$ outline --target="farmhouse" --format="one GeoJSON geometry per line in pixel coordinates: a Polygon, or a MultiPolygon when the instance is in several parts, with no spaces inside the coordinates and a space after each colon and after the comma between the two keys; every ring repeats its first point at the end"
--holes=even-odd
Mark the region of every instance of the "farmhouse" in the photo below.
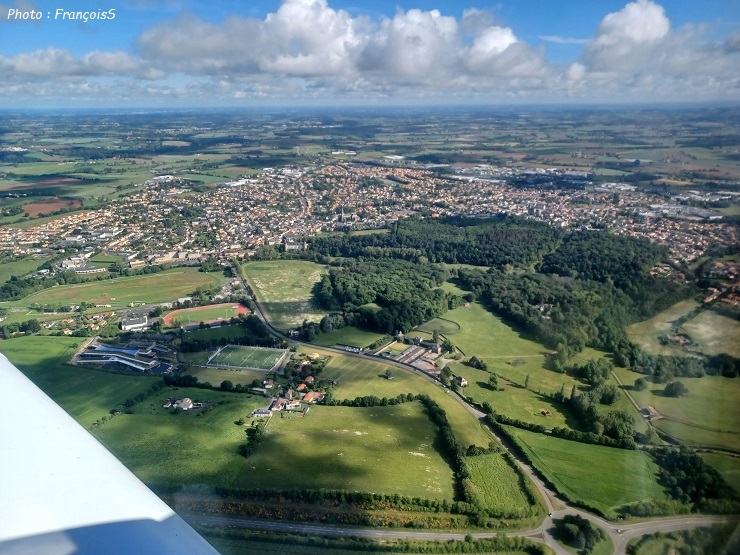
{"type": "Polygon", "coordinates": [[[265,408],[258,408],[260,409],[255,409],[252,413],[252,417],[262,418],[266,418],[270,417],[272,413],[269,409],[265,408]]]}
{"type": "Polygon", "coordinates": [[[325,393],[319,392],[310,392],[305,395],[303,399],[304,403],[318,403],[323,401],[325,397],[325,393]]]}
{"type": "Polygon", "coordinates": [[[175,408],[179,408],[185,411],[193,408],[194,404],[191,399],[186,397],[182,399],[177,400],[171,405],[175,408]]]}
{"type": "Polygon", "coordinates": [[[274,399],[269,408],[270,411],[280,411],[285,409],[286,405],[289,402],[285,399],[283,398],[274,399]]]}
{"type": "Polygon", "coordinates": [[[460,387],[467,387],[468,385],[468,381],[464,378],[461,376],[455,376],[453,380],[453,384],[457,385],[460,387]]]}

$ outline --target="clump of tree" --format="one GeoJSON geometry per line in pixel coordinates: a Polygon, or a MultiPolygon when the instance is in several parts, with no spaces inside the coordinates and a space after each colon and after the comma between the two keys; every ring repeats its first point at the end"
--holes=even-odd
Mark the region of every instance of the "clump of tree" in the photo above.
{"type": "Polygon", "coordinates": [[[564,543],[580,550],[581,554],[588,554],[592,552],[597,544],[601,541],[605,541],[607,538],[605,531],[579,515],[567,515],[560,519],[554,519],[556,536],[564,543]]]}
{"type": "Polygon", "coordinates": [[[664,390],[664,394],[669,397],[683,397],[688,393],[688,389],[683,383],[678,381],[677,381],[667,383],[664,390]]]}

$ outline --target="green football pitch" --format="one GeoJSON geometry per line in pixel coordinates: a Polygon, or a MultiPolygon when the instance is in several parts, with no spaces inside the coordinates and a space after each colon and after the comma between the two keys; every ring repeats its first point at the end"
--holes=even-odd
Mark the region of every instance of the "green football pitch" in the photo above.
{"type": "Polygon", "coordinates": [[[285,350],[255,347],[233,346],[225,346],[214,354],[208,361],[208,366],[225,366],[237,368],[268,370],[272,369],[281,359],[286,352],[285,350]]]}

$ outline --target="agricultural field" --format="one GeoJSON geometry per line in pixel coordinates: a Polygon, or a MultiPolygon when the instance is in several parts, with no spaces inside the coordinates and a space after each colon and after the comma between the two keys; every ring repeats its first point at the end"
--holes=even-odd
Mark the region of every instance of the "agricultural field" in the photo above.
{"type": "Polygon", "coordinates": [[[213,366],[222,366],[237,367],[246,369],[263,370],[270,370],[278,364],[280,360],[284,357],[287,351],[283,350],[258,347],[236,346],[229,345],[224,347],[212,355],[208,361],[208,365],[213,366]]]}
{"type": "Polygon", "coordinates": [[[150,485],[181,485],[230,486],[244,465],[244,458],[238,454],[239,445],[245,442],[245,428],[234,423],[240,418],[247,418],[252,411],[263,404],[264,398],[251,395],[192,388],[167,388],[134,407],[134,414],[119,414],[96,430],[94,435],[144,482],[150,485]],[[161,406],[168,397],[189,397],[195,402],[213,402],[211,409],[201,416],[190,411],[174,414],[173,409],[166,409],[161,406]]]}
{"type": "Polygon", "coordinates": [[[507,427],[537,467],[556,487],[558,491],[577,501],[594,508],[611,518],[616,517],[616,509],[623,505],[641,501],[666,499],[666,495],[656,481],[658,467],[645,452],[606,447],[565,440],[512,427],[507,427]]]}
{"type": "Polygon", "coordinates": [[[172,327],[188,326],[197,325],[201,322],[207,323],[222,320],[229,320],[236,317],[240,314],[248,314],[248,309],[242,305],[231,303],[212,305],[200,307],[176,310],[168,313],[163,316],[163,320],[166,325],[172,327]]]}
{"type": "Polygon", "coordinates": [[[393,367],[378,361],[339,354],[309,347],[301,347],[298,352],[307,353],[315,352],[332,357],[326,365],[320,376],[320,380],[336,380],[338,384],[334,392],[334,398],[341,399],[372,395],[391,398],[403,393],[426,394],[436,401],[447,413],[448,420],[459,442],[465,447],[472,444],[486,447],[493,438],[485,428],[438,384],[411,371],[393,367]],[[390,380],[385,378],[385,373],[388,368],[392,370],[394,378],[390,380]]]}
{"type": "Polygon", "coordinates": [[[720,473],[730,486],[734,488],[738,492],[740,492],[740,457],[736,457],[714,453],[700,453],[705,462],[713,467],[720,473]]]}
{"type": "Polygon", "coordinates": [[[671,332],[673,324],[676,320],[697,308],[700,304],[692,298],[675,304],[648,320],[630,325],[627,329],[627,333],[630,340],[640,345],[646,352],[657,355],[685,355],[686,351],[677,346],[671,345],[661,345],[657,338],[671,332]]]}
{"type": "Polygon", "coordinates": [[[277,415],[271,419],[264,441],[242,468],[233,486],[246,488],[275,487],[283,488],[338,489],[426,497],[432,499],[453,499],[453,471],[432,446],[437,432],[427,417],[420,403],[414,402],[394,406],[363,408],[313,406],[305,417],[281,418],[277,415]]]}
{"type": "Polygon", "coordinates": [[[470,473],[470,477],[485,508],[494,511],[499,514],[511,514],[531,507],[529,500],[519,486],[519,476],[506,460],[503,453],[495,453],[465,458],[467,466],[470,473]]]}
{"type": "Polygon", "coordinates": [[[342,328],[333,330],[327,333],[318,334],[313,342],[319,345],[325,346],[346,345],[360,348],[364,348],[383,337],[383,334],[364,330],[353,326],[346,326],[342,328]]]}
{"type": "Polygon", "coordinates": [[[84,301],[93,304],[110,304],[114,307],[124,307],[132,303],[151,303],[171,301],[192,293],[199,287],[218,288],[225,279],[222,274],[200,272],[194,268],[178,268],[158,273],[71,285],[57,286],[34,293],[23,299],[9,303],[0,303],[0,306],[26,306],[32,303],[43,304],[76,304],[84,301]]]}
{"type": "MultiPolygon", "coordinates": [[[[688,389],[687,395],[679,398],[666,397],[663,393],[665,384],[656,384],[649,382],[649,387],[644,391],[629,390],[631,395],[641,407],[652,406],[665,418],[653,421],[654,427],[692,446],[703,446],[732,449],[740,452],[740,420],[736,416],[737,399],[740,398],[740,379],[717,376],[705,376],[701,378],[678,378],[688,389]]],[[[644,376],[626,369],[616,368],[617,375],[626,386],[631,386],[636,379],[644,376]]]]}
{"type": "Polygon", "coordinates": [[[317,322],[327,313],[314,306],[313,287],[325,272],[324,266],[311,262],[296,260],[260,261],[243,264],[242,268],[254,290],[258,300],[272,323],[279,328],[288,328],[299,325],[305,320],[317,322]]]}
{"type": "Polygon", "coordinates": [[[734,319],[711,310],[706,310],[684,324],[683,329],[700,345],[703,352],[708,355],[713,355],[724,353],[740,358],[740,322],[734,319]]]}
{"type": "Polygon", "coordinates": [[[89,366],[73,366],[66,364],[81,343],[82,339],[66,337],[30,336],[0,342],[0,351],[30,379],[83,426],[87,427],[103,417],[109,415],[109,411],[127,400],[147,391],[159,378],[148,376],[118,375],[98,370],[89,366]]]}

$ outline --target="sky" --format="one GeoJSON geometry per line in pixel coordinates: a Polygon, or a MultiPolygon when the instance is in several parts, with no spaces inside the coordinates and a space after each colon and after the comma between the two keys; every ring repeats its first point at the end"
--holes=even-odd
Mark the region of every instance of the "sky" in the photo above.
{"type": "Polygon", "coordinates": [[[630,103],[740,102],[740,3],[736,0],[516,0],[485,1],[481,0],[97,0],[71,0],[61,3],[39,0],[0,0],[0,107],[42,108],[51,107],[153,107],[415,105],[591,104],[630,103]]]}

